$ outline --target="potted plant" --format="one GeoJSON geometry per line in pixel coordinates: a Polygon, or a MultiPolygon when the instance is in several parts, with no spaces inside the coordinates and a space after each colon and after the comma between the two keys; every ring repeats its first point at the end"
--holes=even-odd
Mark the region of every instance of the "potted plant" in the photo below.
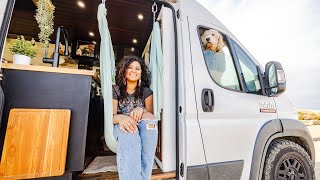
{"type": "Polygon", "coordinates": [[[18,36],[18,38],[12,42],[12,46],[10,47],[10,51],[13,56],[13,63],[16,64],[21,64],[30,65],[31,59],[36,56],[36,51],[35,40],[33,39],[30,41],[26,41],[24,37],[25,36],[18,36]]]}

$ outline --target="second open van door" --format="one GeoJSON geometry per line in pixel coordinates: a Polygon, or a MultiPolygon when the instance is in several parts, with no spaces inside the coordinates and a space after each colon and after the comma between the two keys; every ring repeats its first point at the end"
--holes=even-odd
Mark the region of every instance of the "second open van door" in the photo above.
{"type": "Polygon", "coordinates": [[[277,118],[276,109],[274,99],[263,94],[262,84],[259,72],[259,66],[253,59],[227,31],[215,25],[190,17],[188,17],[193,70],[194,80],[194,87],[196,102],[198,113],[198,120],[202,136],[203,144],[208,171],[209,179],[249,179],[252,156],[257,135],[262,126],[267,122],[277,118]],[[224,54],[225,60],[224,68],[220,74],[215,73],[210,69],[209,60],[206,60],[203,52],[204,50],[201,39],[202,34],[209,29],[215,29],[223,35],[223,39],[226,46],[222,50],[224,54]],[[272,109],[263,109],[263,104],[269,104],[272,109]]]}

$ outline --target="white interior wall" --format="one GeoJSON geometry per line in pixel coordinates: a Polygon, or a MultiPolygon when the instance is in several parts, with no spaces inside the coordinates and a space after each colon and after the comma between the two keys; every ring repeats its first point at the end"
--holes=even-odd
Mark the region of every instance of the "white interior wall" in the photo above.
{"type": "Polygon", "coordinates": [[[175,103],[175,83],[174,79],[175,75],[175,50],[174,33],[172,13],[171,9],[164,7],[162,9],[162,37],[163,59],[163,74],[164,98],[164,104],[162,124],[162,138],[161,136],[162,144],[162,163],[159,159],[155,159],[161,168],[163,172],[175,171],[176,161],[176,138],[175,111],[176,106],[175,103]]]}
{"type": "MultiPolygon", "coordinates": [[[[4,12],[5,12],[8,0],[0,0],[0,15],[3,16],[4,12]]],[[[2,23],[2,17],[0,22],[2,23]]]]}
{"type": "MultiPolygon", "coordinates": [[[[4,15],[7,5],[8,0],[0,0],[0,27],[2,26],[2,22],[3,22],[4,15]]],[[[0,55],[0,69],[2,64],[2,59],[4,48],[3,49],[0,55]]]]}

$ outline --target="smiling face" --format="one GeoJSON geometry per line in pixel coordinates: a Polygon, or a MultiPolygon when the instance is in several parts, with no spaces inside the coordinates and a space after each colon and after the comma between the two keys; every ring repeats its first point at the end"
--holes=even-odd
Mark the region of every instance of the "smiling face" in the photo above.
{"type": "Polygon", "coordinates": [[[137,61],[133,61],[128,67],[126,70],[126,80],[132,82],[137,82],[141,77],[142,72],[140,63],[137,61]]]}

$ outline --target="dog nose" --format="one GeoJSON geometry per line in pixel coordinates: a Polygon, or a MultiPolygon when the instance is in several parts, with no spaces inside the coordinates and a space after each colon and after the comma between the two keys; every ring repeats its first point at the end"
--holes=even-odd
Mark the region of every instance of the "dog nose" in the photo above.
{"type": "Polygon", "coordinates": [[[210,38],[206,38],[206,41],[210,41],[210,38]]]}

